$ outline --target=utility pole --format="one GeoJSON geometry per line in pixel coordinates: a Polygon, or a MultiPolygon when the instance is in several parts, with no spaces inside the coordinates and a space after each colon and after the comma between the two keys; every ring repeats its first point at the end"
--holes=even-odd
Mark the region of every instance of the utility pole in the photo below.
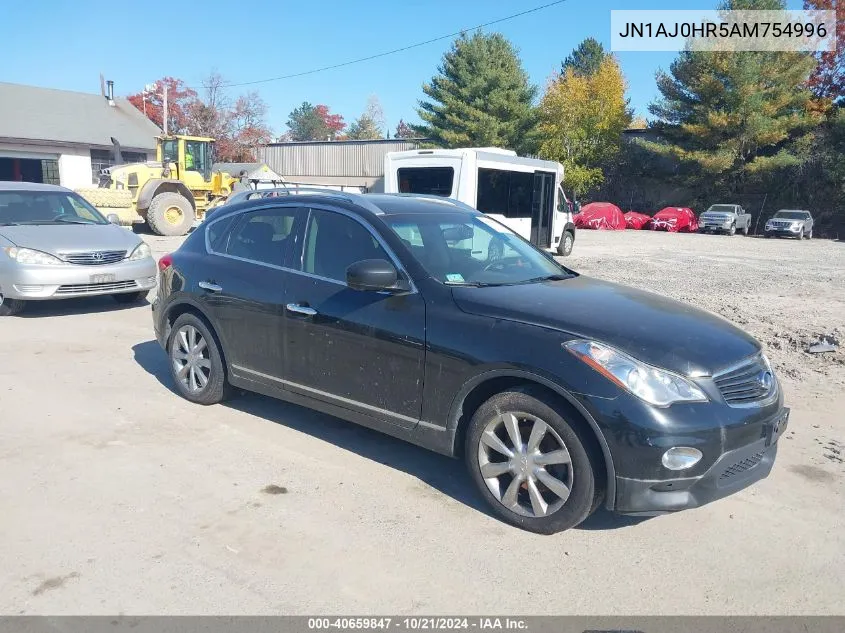
{"type": "Polygon", "coordinates": [[[163,84],[163,130],[165,137],[168,133],[168,87],[166,83],[162,82],[163,84]]]}

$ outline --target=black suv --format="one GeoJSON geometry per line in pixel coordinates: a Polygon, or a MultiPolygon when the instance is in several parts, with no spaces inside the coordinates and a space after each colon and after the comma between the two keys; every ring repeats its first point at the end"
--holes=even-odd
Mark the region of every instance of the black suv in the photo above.
{"type": "Polygon", "coordinates": [[[179,250],[160,259],[160,288],[152,309],[157,337],[169,356],[173,380],[183,397],[206,406],[222,401],[235,388],[263,393],[341,417],[451,456],[463,456],[479,491],[500,517],[527,530],[550,534],[579,524],[601,504],[623,514],[656,514],[694,507],[740,490],[770,473],[788,413],[772,370],[757,341],[719,317],[657,295],[578,275],[492,219],[456,201],[412,195],[301,194],[224,206],[189,236],[179,250]]]}

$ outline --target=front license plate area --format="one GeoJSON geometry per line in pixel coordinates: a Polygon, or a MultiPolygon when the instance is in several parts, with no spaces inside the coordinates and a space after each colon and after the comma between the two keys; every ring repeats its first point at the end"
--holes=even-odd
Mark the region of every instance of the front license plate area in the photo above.
{"type": "Polygon", "coordinates": [[[768,446],[777,442],[779,438],[784,432],[788,425],[788,422],[790,410],[788,408],[773,421],[768,426],[767,440],[766,445],[768,446]]]}
{"type": "Polygon", "coordinates": [[[89,278],[91,284],[100,284],[111,283],[115,282],[116,278],[115,274],[92,274],[89,278]]]}

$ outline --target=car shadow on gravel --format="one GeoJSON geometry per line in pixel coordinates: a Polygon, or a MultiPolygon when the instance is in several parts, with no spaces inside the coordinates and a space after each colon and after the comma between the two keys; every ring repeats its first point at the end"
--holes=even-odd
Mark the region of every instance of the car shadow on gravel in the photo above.
{"type": "MultiPolygon", "coordinates": [[[[374,430],[296,405],[258,394],[247,393],[238,396],[221,405],[259,417],[309,435],[376,462],[411,475],[432,488],[479,512],[495,518],[475,489],[461,461],[444,456],[374,430]]],[[[139,366],[153,376],[171,392],[178,393],[173,387],[165,354],[155,340],[133,345],[134,357],[139,366]]],[[[646,518],[622,517],[601,508],[576,529],[595,530],[609,530],[635,525],[646,518]]]]}
{"type": "Polygon", "coordinates": [[[82,315],[96,313],[102,313],[117,312],[130,309],[143,308],[149,309],[149,304],[147,300],[124,304],[119,303],[109,296],[96,296],[84,298],[59,300],[31,301],[27,302],[24,311],[17,315],[18,318],[44,318],[48,317],[82,315]]]}

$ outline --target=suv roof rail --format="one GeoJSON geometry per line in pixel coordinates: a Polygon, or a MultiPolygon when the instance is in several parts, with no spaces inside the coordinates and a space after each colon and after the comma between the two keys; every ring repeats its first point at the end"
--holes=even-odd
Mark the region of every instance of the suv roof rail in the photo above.
{"type": "Polygon", "coordinates": [[[285,183],[280,183],[282,186],[270,189],[256,190],[260,192],[281,194],[286,195],[308,194],[310,193],[343,199],[357,204],[376,214],[380,215],[384,213],[381,209],[365,198],[365,194],[342,191],[328,188],[300,186],[291,187],[285,186],[285,183]]]}

